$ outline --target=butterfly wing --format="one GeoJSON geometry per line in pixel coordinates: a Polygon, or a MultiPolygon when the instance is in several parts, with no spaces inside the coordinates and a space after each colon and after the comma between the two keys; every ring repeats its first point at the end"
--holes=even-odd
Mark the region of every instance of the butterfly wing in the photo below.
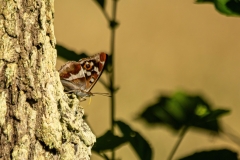
{"type": "Polygon", "coordinates": [[[71,61],[69,62],[68,62],[64,65],[63,65],[59,71],[60,77],[60,79],[64,87],[64,90],[68,91],[75,90],[84,90],[86,87],[86,80],[85,76],[84,71],[80,63],[79,62],[71,61]]]}
{"type": "Polygon", "coordinates": [[[86,81],[85,87],[84,91],[86,92],[90,92],[90,91],[96,83],[100,77],[104,69],[107,59],[108,55],[107,54],[102,52],[102,53],[97,54],[91,57],[86,58],[82,59],[79,60],[80,63],[84,73],[86,81]]]}

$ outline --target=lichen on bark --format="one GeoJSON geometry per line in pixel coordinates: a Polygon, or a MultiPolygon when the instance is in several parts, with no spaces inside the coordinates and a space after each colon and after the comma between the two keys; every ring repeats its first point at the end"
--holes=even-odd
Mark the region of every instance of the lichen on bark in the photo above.
{"type": "Polygon", "coordinates": [[[90,159],[91,150],[96,138],[86,123],[82,118],[84,113],[83,108],[79,106],[79,101],[75,95],[69,97],[63,92],[63,88],[60,81],[58,73],[55,68],[57,55],[55,47],[56,41],[54,34],[53,18],[54,12],[54,0],[33,0],[29,1],[15,0],[1,0],[0,3],[0,159],[72,159],[90,159]]]}

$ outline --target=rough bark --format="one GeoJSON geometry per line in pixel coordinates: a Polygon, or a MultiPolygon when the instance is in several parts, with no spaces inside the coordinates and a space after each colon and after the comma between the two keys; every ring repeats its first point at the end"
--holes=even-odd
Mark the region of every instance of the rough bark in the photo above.
{"type": "Polygon", "coordinates": [[[82,107],[80,107],[78,99],[74,95],[70,98],[63,92],[63,88],[59,79],[59,75],[55,68],[57,54],[55,48],[56,41],[54,34],[53,18],[54,14],[54,0],[0,0],[0,160],[17,159],[38,159],[46,160],[59,159],[69,160],[80,159],[90,159],[91,149],[95,141],[95,137],[88,126],[82,118],[84,112],[82,107]]]}

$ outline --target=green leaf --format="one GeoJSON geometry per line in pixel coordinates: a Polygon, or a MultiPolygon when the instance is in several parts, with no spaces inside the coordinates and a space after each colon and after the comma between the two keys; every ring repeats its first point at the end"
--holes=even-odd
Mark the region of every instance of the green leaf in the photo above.
{"type": "Polygon", "coordinates": [[[79,54],[62,46],[60,45],[56,45],[57,53],[58,56],[63,58],[67,60],[71,60],[78,61],[79,59],[88,57],[86,53],[83,53],[79,54]]]}
{"type": "Polygon", "coordinates": [[[240,1],[238,0],[239,1],[235,0],[231,0],[227,2],[226,5],[226,6],[232,10],[230,11],[234,11],[233,12],[238,14],[239,16],[240,14],[240,1]]]}
{"type": "Polygon", "coordinates": [[[95,2],[99,4],[102,9],[106,8],[105,7],[105,0],[94,0],[95,2]]]}
{"type": "Polygon", "coordinates": [[[178,92],[169,97],[165,96],[161,96],[156,103],[147,107],[139,116],[150,124],[163,124],[169,126],[178,132],[183,126],[190,126],[200,128],[217,132],[221,129],[218,123],[218,118],[222,115],[229,112],[229,110],[220,109],[212,110],[210,105],[202,97],[198,96],[192,96],[182,92],[178,92]]]}
{"type": "Polygon", "coordinates": [[[238,154],[236,152],[226,149],[223,149],[219,150],[203,151],[202,152],[194,153],[194,154],[184,158],[179,159],[182,160],[238,160],[238,154]]]}
{"type": "Polygon", "coordinates": [[[230,16],[239,16],[240,14],[240,1],[238,0],[196,0],[197,3],[213,3],[216,9],[216,10],[225,15],[230,16]]]}
{"type": "Polygon", "coordinates": [[[152,150],[150,146],[146,140],[137,132],[131,129],[128,125],[121,121],[116,121],[115,123],[117,124],[121,131],[124,136],[125,137],[127,138],[131,145],[134,149],[138,155],[141,160],[151,160],[152,158],[152,150]]]}
{"type": "Polygon", "coordinates": [[[217,131],[217,133],[220,129],[217,119],[221,116],[225,114],[230,112],[229,110],[217,109],[216,110],[210,111],[209,114],[208,114],[204,116],[199,118],[199,120],[195,122],[194,127],[202,128],[213,131],[217,131]]]}
{"type": "Polygon", "coordinates": [[[203,117],[203,119],[206,119],[207,121],[211,121],[215,120],[221,116],[225,114],[231,112],[228,110],[221,109],[217,109],[212,111],[211,112],[203,117]]]}
{"type": "Polygon", "coordinates": [[[122,145],[127,142],[128,139],[124,137],[120,137],[112,134],[112,133],[110,130],[108,131],[103,135],[102,136],[97,138],[96,142],[93,147],[92,149],[96,152],[100,153],[101,152],[108,150],[114,149],[121,146],[122,145]]]}

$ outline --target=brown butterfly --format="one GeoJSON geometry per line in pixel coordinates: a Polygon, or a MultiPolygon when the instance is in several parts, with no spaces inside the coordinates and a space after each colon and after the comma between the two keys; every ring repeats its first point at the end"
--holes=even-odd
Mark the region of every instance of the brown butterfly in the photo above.
{"type": "Polygon", "coordinates": [[[108,55],[107,54],[102,52],[102,53],[97,54],[90,57],[81,59],[78,61],[70,61],[68,62],[60,68],[59,72],[60,76],[60,79],[65,91],[76,94],[77,96],[81,98],[93,96],[93,93],[90,92],[93,87],[96,83],[100,77],[103,71],[106,64],[108,55]]]}

